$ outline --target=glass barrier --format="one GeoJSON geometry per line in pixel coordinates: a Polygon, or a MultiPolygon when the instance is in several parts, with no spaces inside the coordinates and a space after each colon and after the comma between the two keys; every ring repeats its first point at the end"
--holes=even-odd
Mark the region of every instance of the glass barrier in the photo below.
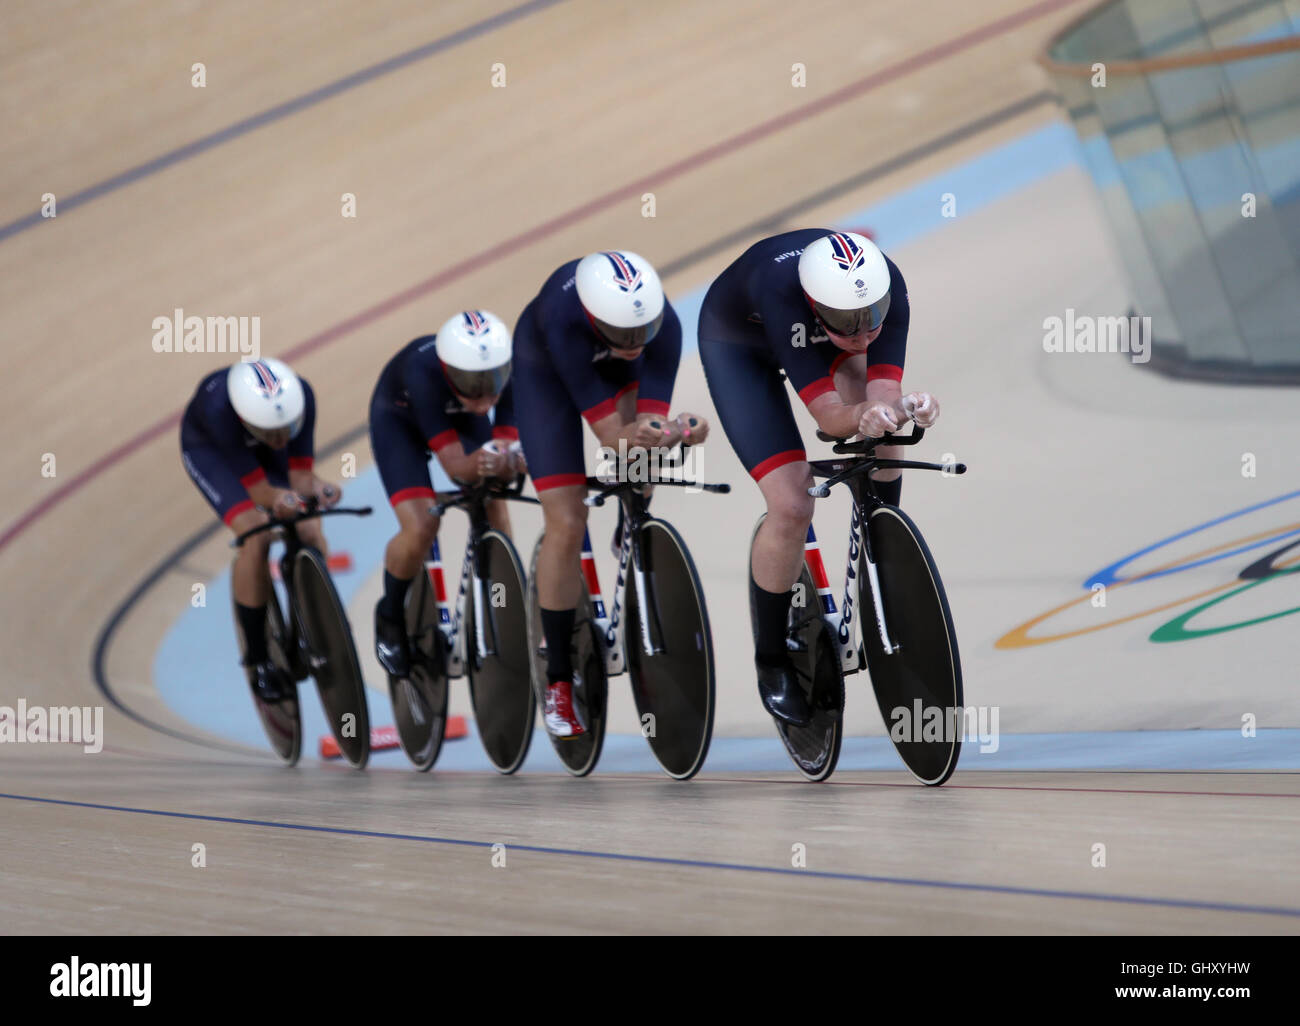
{"type": "Polygon", "coordinates": [[[1127,273],[1136,314],[1150,316],[1154,342],[1149,367],[1176,375],[1235,381],[1300,384],[1300,0],[1112,0],[1089,12],[1055,39],[1043,59],[1080,138],[1087,168],[1097,187],[1127,273]]]}

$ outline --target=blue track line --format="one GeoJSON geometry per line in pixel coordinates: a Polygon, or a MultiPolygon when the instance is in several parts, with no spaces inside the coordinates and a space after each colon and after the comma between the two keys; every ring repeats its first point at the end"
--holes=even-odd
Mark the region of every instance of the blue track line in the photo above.
{"type": "MultiPolygon", "coordinates": [[[[566,856],[700,869],[710,869],[902,886],[932,888],[1021,896],[1278,916],[1300,918],[1300,909],[1204,901],[1071,891],[803,869],[611,852],[605,852],[508,843],[507,848],[536,854],[566,856]]],[[[0,793],[0,799],[191,820],[370,838],[489,849],[496,843],[429,836],[166,811],[0,793]]]]}
{"type": "MultiPolygon", "coordinates": [[[[353,89],[483,35],[528,15],[560,3],[565,0],[530,0],[523,4],[480,21],[423,45],[391,57],[235,123],[57,201],[60,214],[88,203],[271,123],[284,119],[353,89]]],[[[38,210],[0,227],[0,242],[48,220],[38,210]]]]}

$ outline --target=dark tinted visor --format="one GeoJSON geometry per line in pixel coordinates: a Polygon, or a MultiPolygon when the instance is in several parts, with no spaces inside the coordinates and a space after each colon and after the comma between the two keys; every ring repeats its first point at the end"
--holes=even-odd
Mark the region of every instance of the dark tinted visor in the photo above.
{"type": "Polygon", "coordinates": [[[650,322],[630,328],[619,328],[592,317],[592,322],[598,332],[611,347],[619,349],[635,349],[645,345],[653,339],[659,331],[663,320],[662,310],[660,315],[650,322]]]}
{"type": "Polygon", "coordinates": [[[855,336],[871,331],[880,326],[889,310],[891,294],[887,293],[874,304],[862,308],[850,310],[835,309],[816,302],[812,304],[817,317],[829,331],[839,336],[855,336]]]}
{"type": "Polygon", "coordinates": [[[477,399],[500,394],[503,390],[509,378],[511,370],[511,361],[498,367],[487,370],[464,371],[442,363],[444,374],[451,388],[460,396],[466,399],[477,399]]]}

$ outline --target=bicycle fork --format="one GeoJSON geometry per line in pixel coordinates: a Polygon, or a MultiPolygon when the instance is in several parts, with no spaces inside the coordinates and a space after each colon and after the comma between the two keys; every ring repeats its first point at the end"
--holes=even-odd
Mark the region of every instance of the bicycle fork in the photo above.
{"type": "Polygon", "coordinates": [[[877,626],[883,650],[886,655],[896,654],[900,647],[891,641],[885,616],[877,569],[872,551],[869,533],[860,512],[861,505],[855,498],[852,510],[850,565],[856,560],[857,540],[861,538],[863,558],[871,591],[877,626]]]}

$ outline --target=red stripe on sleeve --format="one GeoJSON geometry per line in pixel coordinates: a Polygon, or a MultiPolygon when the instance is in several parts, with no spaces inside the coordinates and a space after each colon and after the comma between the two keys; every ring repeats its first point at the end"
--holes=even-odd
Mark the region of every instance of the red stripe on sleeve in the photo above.
{"type": "Polygon", "coordinates": [[[298,457],[290,458],[288,465],[290,470],[313,470],[314,458],[310,457],[298,457]]]}
{"type": "Polygon", "coordinates": [[[833,361],[829,372],[831,376],[838,372],[844,362],[856,355],[862,355],[846,352],[841,352],[833,361]]]}
{"type": "Polygon", "coordinates": [[[449,429],[428,440],[428,448],[436,453],[441,449],[460,440],[458,433],[455,429],[449,429]]]}
{"type": "Polygon", "coordinates": [[[901,383],[903,372],[903,368],[890,364],[878,364],[868,367],[867,378],[868,381],[883,379],[893,380],[901,383]]]}
{"type": "Polygon", "coordinates": [[[802,401],[807,405],[823,394],[836,391],[832,378],[828,376],[815,381],[798,392],[802,401]]]}
{"type": "Polygon", "coordinates": [[[612,397],[582,412],[582,416],[591,424],[594,424],[616,412],[617,397],[612,397]]]}
{"type": "Polygon", "coordinates": [[[509,426],[494,426],[492,436],[495,439],[514,441],[518,441],[519,437],[519,432],[517,427],[509,426]]]}
{"type": "Polygon", "coordinates": [[[264,469],[260,467],[239,479],[246,489],[266,479],[266,474],[264,469]]]}
{"type": "Polygon", "coordinates": [[[669,403],[656,400],[642,399],[637,401],[636,410],[637,414],[650,414],[665,417],[669,414],[669,403]]]}

